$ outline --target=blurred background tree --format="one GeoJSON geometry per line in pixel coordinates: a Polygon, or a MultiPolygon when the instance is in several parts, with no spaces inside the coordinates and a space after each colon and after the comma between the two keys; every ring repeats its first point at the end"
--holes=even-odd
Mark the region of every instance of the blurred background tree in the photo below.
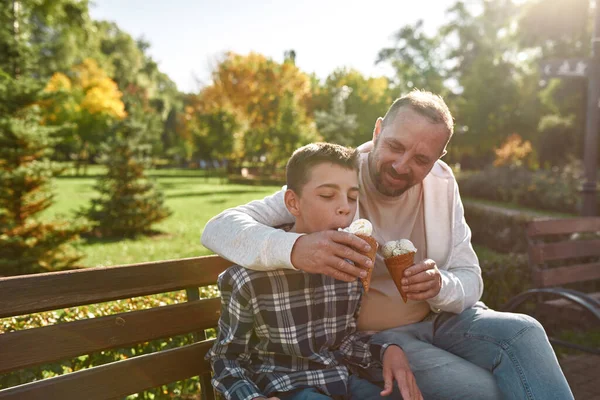
{"type": "Polygon", "coordinates": [[[74,159],[77,175],[81,166],[86,167],[97,153],[100,145],[106,138],[107,133],[112,123],[126,117],[125,106],[122,100],[122,94],[113,80],[109,78],[93,59],[87,58],[82,63],[72,67],[68,75],[58,72],[53,75],[46,86],[46,91],[58,94],[53,101],[45,103],[46,111],[46,122],[51,125],[63,125],[68,123],[72,129],[63,145],[57,148],[55,158],[63,160],[74,159]]]}
{"type": "Polygon", "coordinates": [[[105,238],[115,237],[120,238],[152,233],[152,225],[170,216],[171,212],[164,204],[164,199],[162,193],[156,189],[155,184],[146,176],[145,171],[150,165],[150,147],[143,144],[144,119],[139,110],[135,110],[132,115],[113,127],[114,132],[111,136],[102,146],[102,154],[99,160],[106,168],[106,174],[99,177],[95,188],[100,195],[92,200],[88,209],[82,211],[82,215],[92,222],[97,236],[105,238]]]}
{"type": "MultiPolygon", "coordinates": [[[[60,174],[61,168],[50,160],[53,145],[60,140],[54,135],[59,129],[43,125],[39,104],[47,101],[43,92],[43,82],[36,78],[34,71],[38,58],[37,48],[28,46],[24,38],[35,37],[36,26],[27,24],[34,16],[44,13],[39,2],[7,2],[0,4],[0,48],[5,56],[0,60],[0,183],[0,275],[26,274],[51,271],[72,267],[83,256],[71,245],[87,227],[81,222],[60,220],[46,221],[40,215],[53,204],[53,196],[50,189],[52,178],[60,174]]],[[[63,10],[70,9],[72,2],[59,2],[63,10]]]]}
{"type": "Polygon", "coordinates": [[[315,111],[315,117],[318,128],[322,134],[325,141],[332,142],[347,146],[356,145],[356,142],[362,143],[366,141],[364,137],[358,129],[358,125],[355,114],[348,114],[346,111],[346,102],[352,91],[347,85],[340,88],[335,88],[331,103],[331,107],[330,111],[323,111],[319,110],[315,111]]]}

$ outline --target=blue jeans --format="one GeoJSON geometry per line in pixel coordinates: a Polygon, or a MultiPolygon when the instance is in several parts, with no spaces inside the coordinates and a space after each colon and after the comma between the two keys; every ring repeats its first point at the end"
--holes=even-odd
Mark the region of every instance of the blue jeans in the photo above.
{"type": "MultiPolygon", "coordinates": [[[[350,375],[348,385],[348,391],[351,393],[347,396],[339,396],[335,398],[347,400],[354,400],[385,399],[389,399],[392,397],[382,397],[378,395],[384,388],[377,385],[355,375],[350,375]]],[[[333,398],[322,393],[314,388],[306,388],[284,393],[279,393],[275,396],[282,400],[326,400],[333,398]]],[[[393,390],[398,391],[397,386],[393,390]]]]}
{"type": "MultiPolygon", "coordinates": [[[[424,399],[561,399],[574,399],[543,328],[534,318],[521,314],[496,312],[479,303],[474,307],[466,310],[460,314],[442,313],[432,320],[379,332],[372,337],[373,341],[398,344],[405,352],[424,399]]],[[[381,370],[371,369],[368,378],[375,383],[383,382],[381,370]]],[[[385,399],[401,399],[396,389],[394,394],[385,399]]]]}

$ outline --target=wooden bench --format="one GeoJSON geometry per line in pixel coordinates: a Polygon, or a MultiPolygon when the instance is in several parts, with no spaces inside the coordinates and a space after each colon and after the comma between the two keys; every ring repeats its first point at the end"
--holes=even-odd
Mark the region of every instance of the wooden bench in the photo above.
{"type": "Polygon", "coordinates": [[[220,298],[200,300],[199,287],[216,284],[217,276],[232,263],[217,256],[202,257],[151,263],[0,278],[0,318],[9,317],[180,290],[186,289],[188,302],[35,328],[0,334],[0,375],[34,366],[77,357],[95,352],[120,348],[157,339],[164,339],[193,332],[197,340],[191,344],[176,348],[133,357],[128,359],[0,390],[0,399],[87,399],[114,399],[199,375],[203,399],[215,399],[210,382],[210,365],[203,359],[213,340],[205,340],[205,329],[217,327],[220,310],[220,298]]]}
{"type": "MultiPolygon", "coordinates": [[[[588,327],[597,327],[600,323],[600,217],[584,217],[563,219],[534,221],[529,223],[527,229],[528,251],[534,289],[522,293],[513,298],[503,307],[503,311],[512,311],[529,300],[535,300],[537,314],[550,317],[553,321],[569,326],[576,325],[588,327]],[[586,292],[562,286],[575,284],[588,285],[590,289],[586,292]]],[[[554,338],[550,338],[553,343],[593,353],[600,354],[600,349],[576,344],[554,338]]]]}

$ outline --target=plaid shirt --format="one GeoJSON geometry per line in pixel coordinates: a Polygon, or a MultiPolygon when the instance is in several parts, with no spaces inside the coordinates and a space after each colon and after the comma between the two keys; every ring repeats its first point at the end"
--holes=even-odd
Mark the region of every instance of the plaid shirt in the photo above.
{"type": "Polygon", "coordinates": [[[349,283],[336,280],[328,276],[289,270],[266,272],[249,270],[235,265],[222,273],[218,281],[222,299],[221,314],[216,342],[206,356],[210,361],[214,371],[213,386],[228,399],[246,400],[301,388],[314,387],[329,395],[346,395],[349,372],[348,367],[356,366],[366,368],[374,364],[380,365],[386,345],[369,343],[369,335],[356,331],[356,320],[358,316],[363,288],[359,280],[349,283]]]}

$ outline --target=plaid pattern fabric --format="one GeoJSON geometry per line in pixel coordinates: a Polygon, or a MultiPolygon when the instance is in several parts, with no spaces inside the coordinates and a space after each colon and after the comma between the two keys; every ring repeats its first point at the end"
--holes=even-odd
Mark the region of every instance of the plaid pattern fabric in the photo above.
{"type": "Polygon", "coordinates": [[[339,281],[327,276],[288,270],[266,272],[249,270],[235,265],[222,273],[218,280],[222,301],[219,331],[215,344],[205,357],[210,360],[214,371],[213,384],[228,399],[245,400],[306,387],[314,387],[329,395],[345,395],[350,368],[358,367],[367,368],[375,362],[379,363],[387,345],[368,343],[369,335],[355,331],[363,288],[359,280],[349,283],[339,281]]]}

